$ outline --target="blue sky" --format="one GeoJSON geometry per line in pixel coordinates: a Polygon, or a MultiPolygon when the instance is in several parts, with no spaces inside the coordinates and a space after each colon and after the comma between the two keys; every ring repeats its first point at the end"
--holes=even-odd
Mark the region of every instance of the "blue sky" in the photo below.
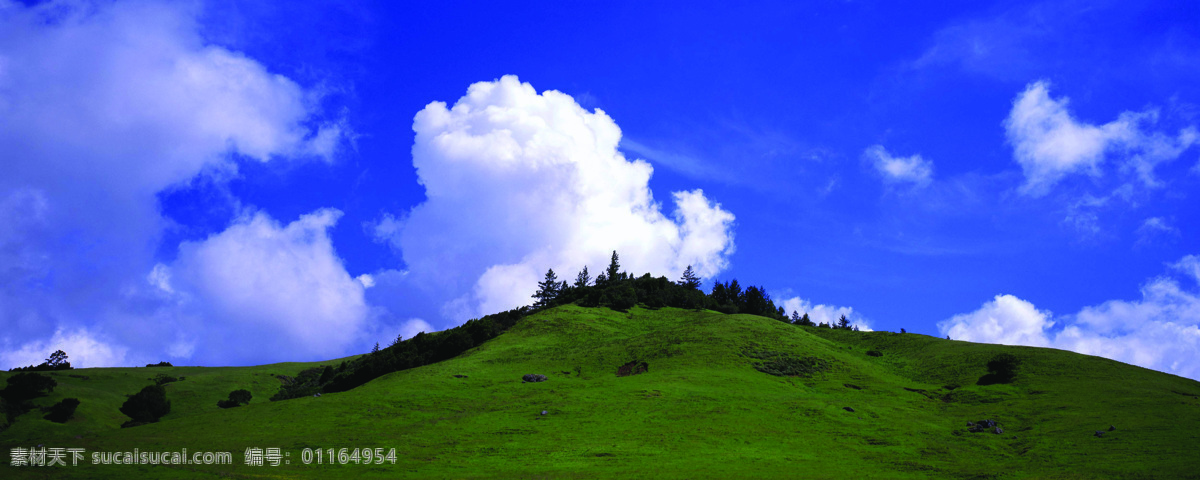
{"type": "Polygon", "coordinates": [[[785,2],[735,6],[633,2],[616,5],[368,2],[68,2],[0,2],[0,225],[0,361],[4,367],[33,363],[60,347],[85,366],[173,363],[215,365],[332,358],[520,304],[547,267],[571,277],[582,265],[599,270],[615,248],[630,270],[678,277],[684,265],[695,264],[707,277],[765,286],[777,303],[818,316],[847,315],[864,328],[917,332],[966,340],[1064,348],[1200,379],[1200,208],[1200,6],[1182,2],[1050,2],[886,5],[874,2],[785,2]]]}

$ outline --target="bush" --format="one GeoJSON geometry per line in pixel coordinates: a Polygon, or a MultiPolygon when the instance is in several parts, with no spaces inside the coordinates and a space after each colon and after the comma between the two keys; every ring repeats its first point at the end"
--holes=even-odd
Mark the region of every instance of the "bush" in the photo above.
{"type": "Polygon", "coordinates": [[[734,305],[728,304],[722,304],[717,306],[713,309],[721,313],[728,314],[734,314],[738,313],[738,307],[734,305]]]}
{"type": "Polygon", "coordinates": [[[995,356],[988,362],[987,367],[990,375],[994,376],[996,383],[1009,383],[1014,379],[1021,362],[1016,356],[1007,353],[1003,353],[995,356]]]}
{"type": "Polygon", "coordinates": [[[249,403],[252,397],[251,392],[244,389],[238,389],[240,390],[235,390],[229,393],[227,400],[221,400],[216,403],[221,408],[231,408],[240,406],[249,403]]]}
{"type": "Polygon", "coordinates": [[[146,367],[170,367],[174,366],[169,362],[165,361],[163,361],[156,364],[147,364],[146,367]]]}
{"type": "Polygon", "coordinates": [[[173,377],[166,374],[158,374],[153,380],[156,385],[162,385],[180,380],[180,378],[173,377]]]}
{"type": "Polygon", "coordinates": [[[624,312],[637,305],[637,296],[632,286],[627,283],[623,283],[607,289],[606,290],[601,300],[614,310],[624,312]]]}
{"type": "Polygon", "coordinates": [[[77,398],[67,398],[46,409],[49,412],[42,418],[58,423],[64,423],[72,417],[80,402],[77,398]]]}
{"type": "Polygon", "coordinates": [[[161,385],[151,385],[145,387],[139,392],[133,395],[121,406],[120,411],[133,420],[122,426],[132,426],[139,424],[156,422],[170,411],[170,403],[166,398],[165,388],[161,385]]]}
{"type": "Polygon", "coordinates": [[[52,392],[57,383],[54,379],[37,373],[18,373],[8,378],[6,388],[0,394],[11,404],[19,407],[29,400],[52,392]]]}
{"type": "Polygon", "coordinates": [[[869,356],[876,357],[880,357],[883,355],[882,352],[875,350],[870,350],[865,353],[869,356]]]}
{"type": "Polygon", "coordinates": [[[1014,379],[1021,363],[1020,359],[1012,354],[1002,353],[994,356],[987,364],[989,373],[983,376],[978,380],[977,384],[981,385],[1004,384],[1011,383],[1014,379]]]}

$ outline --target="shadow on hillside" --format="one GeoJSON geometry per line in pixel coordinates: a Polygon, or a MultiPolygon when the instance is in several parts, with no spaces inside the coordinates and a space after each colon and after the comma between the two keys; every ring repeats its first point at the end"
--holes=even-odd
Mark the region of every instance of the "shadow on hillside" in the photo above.
{"type": "Polygon", "coordinates": [[[977,385],[983,386],[990,385],[1011,383],[1012,379],[1011,377],[1007,377],[994,373],[989,373],[979,378],[977,385]]]}

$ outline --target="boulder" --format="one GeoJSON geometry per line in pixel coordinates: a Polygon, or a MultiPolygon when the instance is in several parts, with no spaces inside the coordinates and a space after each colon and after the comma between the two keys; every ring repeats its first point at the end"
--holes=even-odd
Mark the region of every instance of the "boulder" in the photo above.
{"type": "Polygon", "coordinates": [[[523,378],[523,382],[527,382],[531,383],[536,382],[542,382],[547,380],[547,377],[545,375],[535,374],[527,374],[522,377],[523,378]]]}
{"type": "Polygon", "coordinates": [[[543,410],[542,412],[541,410],[541,415],[546,415],[549,413],[545,410],[543,410]]]}
{"type": "Polygon", "coordinates": [[[1112,425],[1110,425],[1109,431],[1113,431],[1116,430],[1116,427],[1112,425]]]}
{"type": "Polygon", "coordinates": [[[995,427],[994,429],[994,433],[997,434],[1002,434],[1003,432],[1002,428],[998,427],[995,427]]]}
{"type": "Polygon", "coordinates": [[[464,379],[469,377],[468,376],[459,374],[455,374],[457,375],[452,375],[456,378],[464,379]]]}
{"type": "Polygon", "coordinates": [[[1095,431],[1094,436],[1097,437],[1102,437],[1104,433],[1103,431],[1095,431]]]}
{"type": "Polygon", "coordinates": [[[855,412],[855,410],[853,408],[849,407],[843,407],[843,409],[849,412],[855,412]]]}

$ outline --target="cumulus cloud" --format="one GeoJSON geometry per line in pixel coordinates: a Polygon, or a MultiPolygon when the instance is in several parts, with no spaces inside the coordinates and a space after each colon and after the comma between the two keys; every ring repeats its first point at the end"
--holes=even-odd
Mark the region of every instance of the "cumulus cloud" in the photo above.
{"type": "Polygon", "coordinates": [[[933,165],[931,161],[923,159],[918,153],[908,157],[892,156],[882,145],[874,145],[864,151],[864,158],[872,162],[873,166],[886,182],[893,183],[908,183],[919,186],[927,185],[931,180],[933,172],[933,165]]]}
{"type": "Polygon", "coordinates": [[[540,94],[529,84],[508,75],[496,81],[475,83],[454,105],[433,101],[415,116],[413,159],[421,184],[425,187],[427,200],[400,217],[384,216],[372,233],[399,249],[406,267],[404,279],[441,301],[441,314],[452,322],[529,303],[537,282],[549,267],[567,277],[586,265],[595,273],[606,265],[613,250],[618,250],[624,270],[678,276],[689,264],[702,276],[710,277],[727,267],[727,257],[734,249],[732,230],[734,216],[711,201],[699,190],[672,193],[676,208],[668,218],[648,187],[653,168],[644,161],[627,159],[617,148],[622,131],[603,110],[587,111],[566,94],[551,90],[540,94]]]}
{"type": "MultiPolygon", "coordinates": [[[[206,43],[199,33],[197,4],[189,2],[39,2],[29,5],[0,0],[0,151],[4,151],[4,172],[0,179],[0,249],[0,272],[8,281],[0,282],[0,338],[12,345],[51,341],[57,331],[104,330],[113,341],[144,355],[157,356],[168,339],[120,327],[128,323],[173,321],[148,299],[132,295],[156,263],[155,255],[166,221],[159,212],[156,194],[211,171],[235,171],[235,156],[263,162],[279,157],[328,158],[335,155],[347,128],[343,122],[318,119],[318,96],[240,53],[206,43]]],[[[181,342],[173,352],[188,351],[181,342]]]]}
{"type": "Polygon", "coordinates": [[[203,320],[195,329],[183,331],[195,337],[198,344],[193,359],[209,362],[286,361],[325,359],[340,354],[362,335],[370,313],[363,294],[368,280],[350,277],[337,256],[327,232],[342,214],[338,210],[324,209],[303,216],[283,227],[262,212],[240,220],[224,231],[199,242],[186,242],[180,246],[179,258],[167,269],[157,265],[151,275],[152,283],[177,296],[181,310],[203,320]]]}
{"type": "Polygon", "coordinates": [[[982,342],[1051,347],[1104,357],[1195,379],[1200,379],[1200,290],[1196,287],[1200,279],[1200,257],[1189,255],[1172,265],[1172,272],[1184,277],[1166,275],[1152,279],[1142,287],[1140,300],[1111,300],[1096,306],[1087,306],[1075,314],[1063,316],[1054,322],[1050,313],[1036,309],[1031,303],[1009,295],[1001,295],[974,312],[955,316],[938,324],[941,332],[955,339],[982,342]]]}
{"type": "Polygon", "coordinates": [[[1040,311],[1031,303],[1011,295],[998,295],[991,301],[986,303],[979,309],[973,312],[957,315],[939,324],[940,331],[954,339],[958,340],[1016,345],[1049,346],[1045,331],[1054,325],[1049,312],[1040,311]]]}
{"type": "Polygon", "coordinates": [[[782,306],[787,314],[791,316],[791,312],[796,312],[800,315],[808,314],[810,319],[817,324],[826,323],[834,326],[844,314],[851,325],[856,326],[862,331],[873,331],[870,327],[868,320],[850,307],[820,304],[814,304],[810,301],[799,297],[791,297],[776,303],[778,306],[782,306]]]}
{"type": "Polygon", "coordinates": [[[1158,164],[1175,159],[1197,141],[1197,131],[1191,127],[1183,129],[1174,137],[1158,132],[1147,132],[1142,126],[1157,122],[1158,113],[1153,110],[1142,112],[1123,112],[1113,121],[1099,126],[1076,120],[1068,110],[1069,98],[1055,99],[1050,97],[1048,81],[1038,81],[1030,84],[1014,101],[1013,107],[1004,123],[1007,137],[1014,150],[1014,157],[1022,167],[1026,180],[1019,191],[1030,196],[1043,196],[1065,176],[1080,172],[1099,177],[1107,155],[1120,154],[1119,169],[1134,176],[1138,182],[1149,187],[1160,186],[1153,171],[1158,164]]]}

